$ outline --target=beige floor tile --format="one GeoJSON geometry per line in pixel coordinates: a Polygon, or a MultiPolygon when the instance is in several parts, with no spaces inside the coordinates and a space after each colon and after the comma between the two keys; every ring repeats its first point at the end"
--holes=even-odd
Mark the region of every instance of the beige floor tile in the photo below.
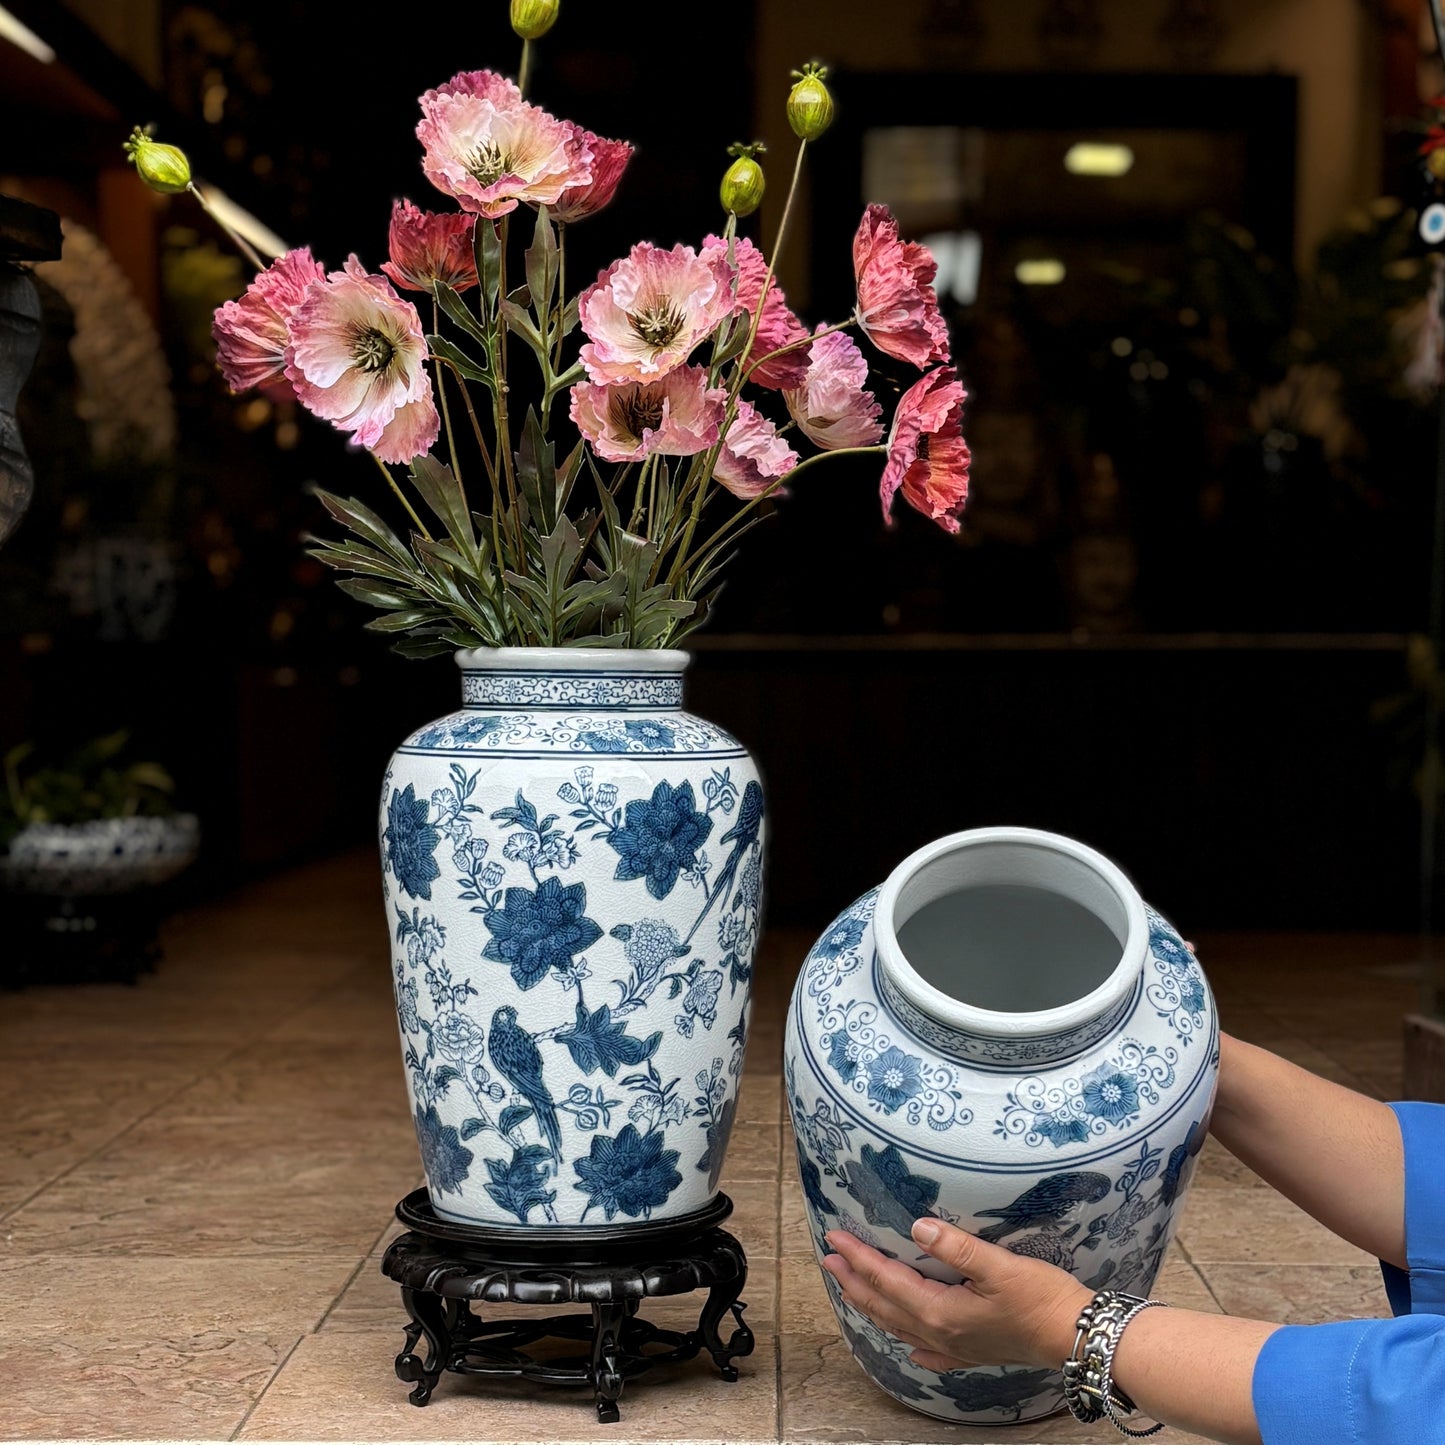
{"type": "Polygon", "coordinates": [[[738,1361],[739,1380],[724,1382],[708,1356],[655,1370],[628,1383],[620,1399],[620,1422],[609,1427],[597,1424],[590,1393],[583,1388],[548,1386],[517,1380],[489,1380],[444,1374],[429,1405],[420,1409],[408,1403],[408,1386],[397,1379],[392,1365],[401,1345],[395,1331],[337,1331],[322,1331],[303,1340],[266,1391],[238,1437],[243,1440],[446,1441],[679,1441],[712,1440],[755,1441],[776,1439],[777,1377],[773,1341],[763,1338],[752,1355],[738,1361]]]}
{"type": "Polygon", "coordinates": [[[791,1149],[782,1164],[779,1214],[781,1243],[780,1252],[782,1256],[805,1255],[811,1259],[814,1255],[807,1204],[803,1193],[794,1155],[791,1149]]]}
{"type": "Polygon", "coordinates": [[[777,1180],[781,1147],[781,1126],[777,1124],[752,1124],[739,1122],[731,1134],[719,1186],[727,1193],[734,1184],[746,1181],[777,1180]]]}
{"type": "MultiPolygon", "coordinates": [[[[1082,1425],[1065,1412],[1038,1421],[1015,1423],[1000,1411],[997,1425],[955,1423],[928,1415],[896,1401],[873,1382],[853,1357],[840,1333],[824,1334],[784,1334],[781,1338],[781,1440],[791,1445],[810,1445],[814,1442],[867,1442],[871,1445],[952,1445],[955,1441],[977,1445],[1042,1445],[1046,1442],[1100,1442],[1100,1425],[1082,1425]]],[[[1165,1445],[1199,1445],[1199,1437],[1168,1428],[1150,1439],[1165,1445]]]]}
{"type": "Polygon", "coordinates": [[[1306,1324],[1353,1318],[1384,1318],[1390,1314],[1378,1265],[1343,1265],[1231,1264],[1215,1263],[1201,1266],[1205,1278],[1227,1314],[1291,1324],[1306,1324]]]}
{"type": "Polygon", "coordinates": [[[1217,1263],[1276,1263],[1358,1265],[1372,1262],[1368,1255],[1331,1233],[1286,1199],[1269,1189],[1220,1188],[1189,1191],[1178,1231],[1179,1242],[1190,1259],[1209,1278],[1209,1265],[1217,1263]]]}
{"type": "Polygon", "coordinates": [[[223,1330],[192,1336],[149,1338],[73,1335],[63,1340],[26,1340],[4,1347],[5,1368],[0,1380],[0,1430],[7,1439],[141,1439],[228,1440],[297,1342],[294,1336],[245,1335],[223,1330]]]}
{"type": "Polygon", "coordinates": [[[784,1257],[779,1262],[779,1315],[783,1330],[790,1334],[818,1335],[837,1332],[838,1328],[821,1269],[811,1251],[806,1257],[799,1255],[784,1257]]]}
{"type": "Polygon", "coordinates": [[[740,1082],[737,1106],[737,1125],[758,1124],[776,1126],[780,1124],[782,1107],[782,1083],[780,1074],[745,1071],[740,1082]]]}
{"type": "Polygon", "coordinates": [[[1172,1246],[1149,1293],[1151,1297],[1163,1300],[1173,1307],[1209,1313],[1221,1313],[1221,1307],[1200,1271],[1184,1258],[1177,1244],[1172,1246]]]}
{"type": "Polygon", "coordinates": [[[356,1255],[296,1255],[283,1258],[24,1256],[0,1254],[0,1341],[27,1338],[32,1342],[100,1333],[116,1341],[188,1338],[220,1332],[287,1339],[313,1330],[357,1269],[356,1255]]]}
{"type": "Polygon", "coordinates": [[[733,1212],[720,1226],[736,1237],[743,1246],[746,1256],[776,1258],[780,1251],[780,1241],[776,1183],[770,1180],[736,1180],[725,1185],[724,1189],[733,1203],[733,1212]]]}

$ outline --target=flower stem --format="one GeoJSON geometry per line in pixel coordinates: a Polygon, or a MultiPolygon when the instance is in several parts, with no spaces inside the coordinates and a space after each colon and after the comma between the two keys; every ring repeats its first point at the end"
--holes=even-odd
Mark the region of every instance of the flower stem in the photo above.
{"type": "Polygon", "coordinates": [[[501,309],[507,293],[506,278],[506,258],[508,238],[508,219],[503,216],[499,228],[499,278],[495,327],[496,342],[494,356],[497,384],[493,391],[493,401],[499,459],[506,486],[510,512],[516,534],[517,570],[523,577],[528,574],[528,561],[512,453],[508,407],[509,385],[507,379],[507,325],[501,309]]]}
{"type": "MultiPolygon", "coordinates": [[[[446,434],[449,457],[453,473],[465,496],[465,489],[462,483],[462,473],[450,413],[450,409],[443,381],[443,366],[435,366],[434,372],[441,413],[446,434]]],[[[440,309],[434,295],[433,302],[433,333],[440,333],[440,309]]]]}
{"type": "Polygon", "coordinates": [[[530,78],[533,60],[533,46],[531,41],[524,39],[518,77],[518,91],[525,96],[530,78]]]}
{"type": "Polygon", "coordinates": [[[384,475],[389,485],[426,541],[434,540],[409,501],[398,485],[389,467],[373,452],[368,452],[384,475]]]}
{"type": "Polygon", "coordinates": [[[242,235],[237,232],[217,213],[195,183],[191,181],[187,188],[206,212],[223,230],[259,273],[268,270],[268,264],[242,235]]]}

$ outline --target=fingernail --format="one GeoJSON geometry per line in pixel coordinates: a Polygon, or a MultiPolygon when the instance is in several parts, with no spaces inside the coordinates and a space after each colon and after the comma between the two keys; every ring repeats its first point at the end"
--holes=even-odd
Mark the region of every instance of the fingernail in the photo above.
{"type": "Polygon", "coordinates": [[[911,1232],[913,1240],[926,1247],[936,1241],[940,1234],[942,1228],[934,1218],[926,1217],[918,1219],[913,1225],[911,1232]]]}

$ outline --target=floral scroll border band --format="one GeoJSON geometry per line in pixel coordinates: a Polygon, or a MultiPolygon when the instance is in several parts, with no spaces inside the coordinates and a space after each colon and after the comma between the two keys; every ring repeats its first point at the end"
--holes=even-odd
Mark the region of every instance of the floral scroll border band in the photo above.
{"type": "Polygon", "coordinates": [[[488,670],[462,672],[462,698],[466,707],[601,708],[611,710],[681,708],[683,695],[682,675],[630,674],[609,674],[559,675],[555,672],[499,671],[488,670]]]}

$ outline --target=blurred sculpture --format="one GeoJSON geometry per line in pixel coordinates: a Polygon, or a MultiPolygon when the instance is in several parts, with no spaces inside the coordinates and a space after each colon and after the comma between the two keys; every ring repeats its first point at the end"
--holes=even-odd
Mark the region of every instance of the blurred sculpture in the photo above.
{"type": "Polygon", "coordinates": [[[34,479],[15,415],[19,394],[39,350],[41,305],[35,283],[22,263],[59,259],[61,248],[60,220],[55,213],[8,196],[0,195],[0,545],[16,530],[33,495],[34,479]]]}

